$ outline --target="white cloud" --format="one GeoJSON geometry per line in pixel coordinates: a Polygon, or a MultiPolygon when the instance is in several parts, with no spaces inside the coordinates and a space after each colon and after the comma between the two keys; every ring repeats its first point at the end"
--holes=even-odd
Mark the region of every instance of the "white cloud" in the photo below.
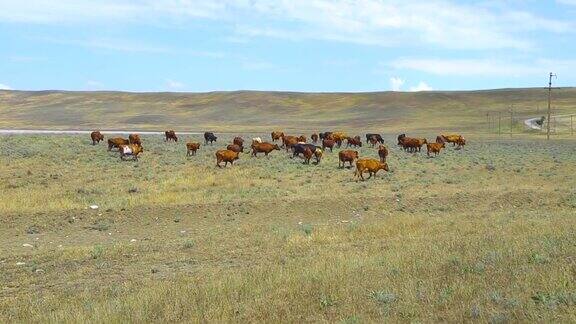
{"type": "MultiPolygon", "coordinates": [[[[454,0],[414,0],[410,1],[394,0],[275,0],[194,0],[141,1],[123,0],[61,0],[57,1],[43,0],[13,1],[0,0],[0,21],[49,24],[121,23],[140,24],[182,24],[194,19],[208,19],[222,21],[232,27],[237,26],[234,34],[228,38],[244,41],[245,37],[273,37],[293,40],[315,39],[384,46],[408,45],[413,46],[431,45],[453,49],[490,49],[513,48],[526,49],[534,46],[530,32],[573,33],[576,28],[573,22],[543,17],[540,13],[533,13],[509,7],[510,3],[478,2],[458,2],[454,0]]],[[[575,0],[563,0],[564,3],[571,3],[575,0]]]]}
{"type": "Polygon", "coordinates": [[[576,5],[576,0],[557,0],[558,3],[568,5],[576,5]]]}
{"type": "Polygon", "coordinates": [[[184,83],[177,81],[169,79],[167,79],[166,82],[166,87],[171,90],[178,91],[176,90],[181,90],[187,86],[184,83]]]}
{"type": "Polygon", "coordinates": [[[408,91],[415,92],[427,91],[431,91],[434,89],[428,85],[428,84],[424,82],[420,82],[417,86],[410,87],[410,90],[408,91]]]}
{"type": "Polygon", "coordinates": [[[391,79],[390,77],[391,90],[394,91],[401,91],[401,89],[405,82],[404,80],[398,77],[392,77],[391,79]]]}
{"type": "Polygon", "coordinates": [[[411,59],[403,58],[384,65],[399,70],[413,70],[441,76],[449,76],[468,77],[472,76],[493,77],[518,77],[545,74],[551,71],[557,71],[558,73],[571,74],[576,73],[576,60],[559,60],[539,59],[527,62],[511,61],[491,59],[411,59]]]}
{"type": "Polygon", "coordinates": [[[0,90],[14,90],[11,87],[5,84],[0,83],[0,90]]]}

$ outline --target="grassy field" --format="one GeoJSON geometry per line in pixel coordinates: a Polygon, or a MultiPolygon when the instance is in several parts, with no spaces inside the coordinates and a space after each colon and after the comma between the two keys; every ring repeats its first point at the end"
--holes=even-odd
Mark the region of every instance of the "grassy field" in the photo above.
{"type": "MultiPolygon", "coordinates": [[[[391,151],[389,162],[391,171],[364,182],[353,180],[353,169],[338,169],[337,152],[328,153],[320,165],[303,165],[301,159],[290,159],[287,153],[275,151],[268,158],[243,155],[234,167],[216,169],[214,153],[236,134],[222,135],[214,146],[202,147],[197,156],[186,158],[184,143],[165,143],[160,136],[143,136],[145,151],[138,162],[120,161],[117,152],[107,152],[104,145],[91,146],[87,136],[0,136],[0,280],[0,322],[154,322],[179,321],[204,322],[469,322],[576,322],[576,190],[574,186],[576,141],[493,140],[468,137],[469,144],[462,150],[447,149],[437,158],[426,158],[425,153],[408,154],[395,147],[394,134],[384,136],[391,151]]],[[[360,156],[377,156],[375,149],[362,147],[360,156]]],[[[418,133],[432,139],[437,134],[423,129],[418,133]]]]}
{"type": "MultiPolygon", "coordinates": [[[[303,131],[308,132],[338,128],[365,132],[446,131],[477,133],[487,132],[488,125],[487,114],[509,116],[509,108],[513,105],[516,116],[537,117],[542,115],[546,107],[547,90],[535,89],[509,89],[478,91],[405,93],[397,92],[350,93],[305,93],[248,91],[201,93],[126,93],[122,92],[0,91],[0,128],[102,129],[107,130],[130,129],[163,131],[167,129],[201,131],[211,130],[220,131],[270,132],[273,128],[281,128],[290,132],[303,131]]],[[[576,113],[576,88],[564,88],[553,91],[554,114],[576,113]]],[[[522,121],[518,120],[519,128],[523,130],[522,121]]]]}

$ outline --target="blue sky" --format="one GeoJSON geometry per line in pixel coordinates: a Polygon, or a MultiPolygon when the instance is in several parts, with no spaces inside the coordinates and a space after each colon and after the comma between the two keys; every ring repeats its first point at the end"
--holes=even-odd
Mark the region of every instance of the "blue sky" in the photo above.
{"type": "Polygon", "coordinates": [[[557,86],[576,86],[576,0],[423,1],[347,0],[252,0],[198,1],[176,0],[151,1],[141,0],[34,0],[12,1],[0,0],[0,88],[30,90],[58,89],[77,90],[174,91],[261,90],[318,91],[413,91],[487,89],[509,87],[537,87],[546,85],[548,72],[557,72],[557,86]]]}

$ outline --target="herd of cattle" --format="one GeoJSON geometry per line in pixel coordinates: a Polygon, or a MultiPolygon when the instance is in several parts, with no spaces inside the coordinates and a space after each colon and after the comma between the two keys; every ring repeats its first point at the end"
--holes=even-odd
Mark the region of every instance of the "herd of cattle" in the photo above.
{"type": "MultiPolygon", "coordinates": [[[[256,157],[258,153],[262,153],[267,157],[272,151],[284,149],[288,152],[292,151],[292,157],[302,156],[305,164],[309,164],[313,157],[318,165],[323,155],[329,149],[331,153],[335,147],[340,149],[345,142],[346,148],[357,147],[362,147],[363,142],[360,136],[349,137],[345,132],[331,132],[315,133],[310,136],[311,143],[307,143],[307,139],[305,135],[296,136],[286,135],[282,132],[276,131],[271,133],[271,142],[265,142],[259,137],[252,138],[250,147],[252,156],[256,157]],[[281,142],[281,146],[275,143],[281,142]]],[[[366,134],[366,143],[373,148],[377,148],[379,159],[365,158],[360,158],[358,151],[347,149],[339,151],[339,167],[344,167],[347,161],[352,168],[352,163],[356,162],[355,177],[359,177],[364,180],[363,173],[369,173],[369,179],[380,170],[388,171],[387,159],[388,151],[381,134],[366,134]]],[[[460,135],[437,135],[435,142],[429,142],[424,138],[412,138],[402,134],[397,137],[398,143],[406,152],[414,153],[421,152],[422,146],[426,145],[428,156],[437,156],[444,147],[446,143],[452,143],[458,150],[466,144],[465,138],[460,135]]],[[[118,149],[121,159],[131,158],[137,161],[139,155],[144,151],[141,138],[138,134],[130,134],[128,138],[116,137],[108,139],[108,150],[118,149]]],[[[231,144],[227,145],[226,149],[219,150],[215,153],[217,166],[221,167],[222,162],[225,168],[229,162],[232,166],[239,158],[241,153],[245,151],[243,138],[235,137],[231,144]]],[[[198,142],[186,142],[187,156],[194,156],[201,146],[198,142]]],[[[95,145],[104,140],[103,133],[94,130],[91,134],[92,145],[95,145]]],[[[178,142],[178,138],[174,130],[165,131],[165,142],[178,142]]],[[[204,135],[205,145],[211,144],[217,141],[215,134],[207,131],[204,135]]]]}

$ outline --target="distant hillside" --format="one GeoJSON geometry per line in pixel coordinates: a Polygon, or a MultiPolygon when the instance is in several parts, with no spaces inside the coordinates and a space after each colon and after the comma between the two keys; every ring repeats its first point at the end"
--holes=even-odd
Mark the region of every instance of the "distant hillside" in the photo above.
{"type": "MultiPolygon", "coordinates": [[[[481,132],[486,129],[486,113],[496,114],[500,111],[508,116],[509,105],[514,105],[515,114],[525,116],[535,116],[543,114],[546,106],[546,89],[509,89],[478,91],[402,93],[394,92],[352,93],[305,93],[248,91],[197,93],[145,93],[99,92],[35,91],[0,91],[0,128],[61,129],[118,129],[163,130],[167,129],[199,131],[207,130],[222,131],[268,131],[278,128],[295,131],[305,131],[331,129],[369,130],[382,132],[443,130],[454,131],[481,132]]],[[[554,103],[555,113],[576,113],[576,88],[562,88],[554,91],[554,103]]]]}

